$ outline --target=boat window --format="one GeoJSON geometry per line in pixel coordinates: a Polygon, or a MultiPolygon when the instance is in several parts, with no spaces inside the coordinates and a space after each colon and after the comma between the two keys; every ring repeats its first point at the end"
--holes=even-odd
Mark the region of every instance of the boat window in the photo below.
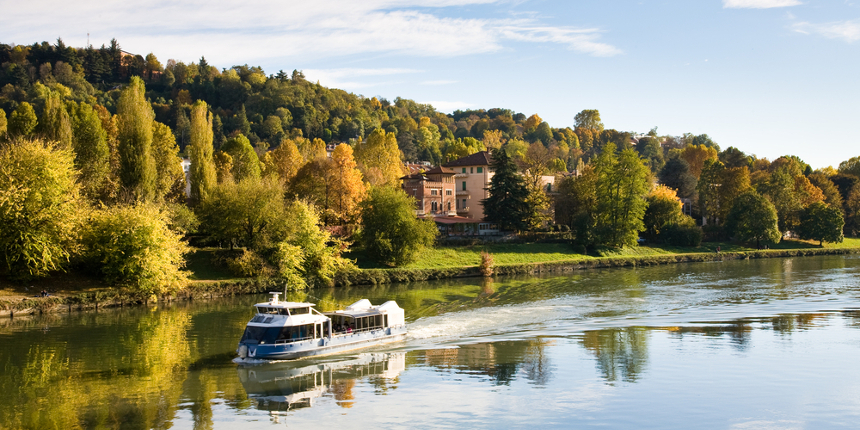
{"type": "Polygon", "coordinates": [[[277,308],[267,307],[260,306],[260,307],[256,308],[258,309],[258,313],[265,314],[277,314],[279,313],[277,308]]]}
{"type": "Polygon", "coordinates": [[[289,310],[285,308],[281,308],[280,310],[279,308],[279,314],[282,315],[290,315],[289,310]]]}
{"type": "Polygon", "coordinates": [[[262,340],[267,328],[265,327],[258,327],[253,326],[247,327],[240,342],[249,341],[256,341],[258,342],[262,340]]]}
{"type": "Polygon", "coordinates": [[[278,342],[291,342],[315,337],[314,324],[307,324],[305,325],[284,327],[281,329],[277,339],[278,342]]]}
{"type": "Polygon", "coordinates": [[[387,327],[389,326],[388,321],[388,315],[386,314],[383,316],[384,320],[383,327],[387,327]]]}
{"type": "Polygon", "coordinates": [[[290,309],[290,314],[293,315],[309,314],[310,313],[310,309],[306,307],[302,308],[294,308],[290,309]]]}

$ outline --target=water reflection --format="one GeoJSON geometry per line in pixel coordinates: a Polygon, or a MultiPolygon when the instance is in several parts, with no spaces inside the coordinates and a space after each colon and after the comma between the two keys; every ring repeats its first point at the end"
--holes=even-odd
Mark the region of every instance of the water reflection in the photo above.
{"type": "Polygon", "coordinates": [[[508,385],[520,376],[538,386],[545,385],[551,380],[554,368],[546,349],[554,345],[554,340],[538,338],[532,340],[468,344],[453,348],[432,349],[414,352],[416,359],[425,365],[444,371],[472,376],[487,380],[496,385],[508,385]]]}
{"type": "Polygon", "coordinates": [[[351,409],[355,404],[354,386],[357,380],[365,379],[375,387],[377,393],[384,393],[391,389],[395,389],[398,376],[406,367],[406,353],[366,353],[346,359],[318,363],[292,362],[263,364],[254,366],[243,366],[238,368],[238,377],[247,394],[254,402],[257,409],[268,412],[273,418],[297,409],[312,407],[315,400],[327,395],[334,398],[339,406],[351,409]]]}

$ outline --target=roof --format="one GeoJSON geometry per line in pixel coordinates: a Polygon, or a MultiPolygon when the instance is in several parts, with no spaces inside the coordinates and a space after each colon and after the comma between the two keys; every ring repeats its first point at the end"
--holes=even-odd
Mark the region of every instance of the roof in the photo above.
{"type": "Polygon", "coordinates": [[[476,153],[450,162],[443,165],[445,167],[474,166],[488,166],[492,163],[493,159],[491,155],[488,151],[481,151],[476,153]]]}
{"type": "Polygon", "coordinates": [[[423,172],[418,172],[407,175],[400,178],[402,180],[412,179],[423,180],[427,180],[427,175],[454,175],[456,172],[452,169],[444,167],[435,167],[423,172]]]}
{"type": "Polygon", "coordinates": [[[284,308],[289,309],[296,308],[311,307],[316,305],[312,303],[296,302],[279,301],[274,304],[271,301],[269,302],[258,303],[253,306],[260,306],[280,308],[284,308]]]}
{"type": "Polygon", "coordinates": [[[441,224],[476,224],[484,222],[477,219],[469,218],[458,216],[452,216],[446,217],[441,216],[437,217],[428,217],[424,219],[431,219],[435,222],[441,224]]]}

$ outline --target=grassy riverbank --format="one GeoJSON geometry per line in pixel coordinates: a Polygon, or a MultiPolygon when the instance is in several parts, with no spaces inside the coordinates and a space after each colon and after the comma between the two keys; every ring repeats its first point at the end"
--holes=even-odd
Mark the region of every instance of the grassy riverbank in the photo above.
{"type": "MultiPolygon", "coordinates": [[[[860,239],[846,239],[842,244],[827,244],[823,247],[804,241],[784,241],[768,250],[760,250],[726,242],[703,243],[700,247],[688,248],[659,245],[646,245],[629,248],[598,250],[588,254],[576,253],[582,249],[568,244],[548,243],[493,244],[451,247],[439,247],[425,250],[414,263],[400,268],[386,268],[375,264],[360,252],[351,253],[348,257],[356,260],[359,270],[339,275],[335,281],[340,285],[368,285],[398,282],[408,282],[450,278],[480,276],[478,268],[483,250],[493,255],[496,275],[527,274],[570,271],[594,268],[638,266],[732,259],[785,257],[814,255],[860,253],[860,239]]],[[[96,278],[75,272],[58,275],[30,283],[0,283],[0,315],[35,312],[94,308],[148,302],[154,299],[104,285],[96,278]],[[47,298],[36,297],[42,289],[50,291],[52,296],[47,298]]],[[[266,279],[236,278],[217,262],[217,249],[200,249],[189,257],[187,269],[192,272],[190,286],[177,295],[159,300],[192,299],[228,295],[265,292],[273,288],[282,289],[282,282],[266,279]]]]}

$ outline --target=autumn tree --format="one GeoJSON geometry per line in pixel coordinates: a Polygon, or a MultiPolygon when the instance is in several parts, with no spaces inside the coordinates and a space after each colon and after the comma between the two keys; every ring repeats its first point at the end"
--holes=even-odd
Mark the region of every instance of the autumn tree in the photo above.
{"type": "Polygon", "coordinates": [[[857,157],[853,157],[848,160],[844,161],[839,164],[838,170],[840,173],[849,174],[860,178],[860,156],[857,157]]]}
{"type": "Polygon", "coordinates": [[[819,241],[819,246],[823,246],[824,241],[835,243],[841,243],[844,238],[843,231],[844,221],[842,213],[839,208],[830,206],[822,202],[815,202],[806,207],[801,214],[797,232],[800,238],[815,240],[819,241]]]}
{"type": "Polygon", "coordinates": [[[613,246],[636,245],[639,231],[645,230],[642,219],[648,204],[644,198],[648,190],[648,172],[642,161],[633,149],[627,148],[617,157],[612,145],[607,145],[595,161],[597,205],[596,237],[598,243],[613,246]]]}
{"type": "Polygon", "coordinates": [[[4,110],[0,108],[0,140],[2,140],[5,136],[7,132],[8,124],[6,114],[4,110]]]}
{"type": "MultiPolygon", "coordinates": [[[[357,219],[360,202],[365,198],[366,188],[362,180],[361,174],[353,157],[353,150],[349,145],[341,144],[336,147],[332,154],[328,174],[332,176],[331,182],[330,203],[329,207],[336,223],[349,223],[357,219]]],[[[333,220],[327,220],[327,224],[333,220]]]]}
{"type": "Polygon", "coordinates": [[[698,182],[698,189],[699,205],[703,215],[709,219],[711,223],[718,224],[725,219],[736,198],[745,192],[751,187],[749,171],[746,167],[727,168],[718,159],[708,159],[705,164],[698,182]]]}
{"type": "Polygon", "coordinates": [[[120,181],[123,189],[124,197],[130,201],[151,201],[155,198],[156,184],[156,170],[155,161],[152,155],[152,125],[154,114],[150,105],[146,99],[144,82],[137,76],[131,78],[129,85],[122,91],[117,105],[118,125],[118,149],[120,157],[120,181]]]}
{"type": "Polygon", "coordinates": [[[643,223],[645,227],[645,233],[649,239],[658,239],[666,226],[672,225],[682,224],[687,217],[682,212],[682,204],[675,191],[663,185],[660,185],[651,190],[646,199],[648,204],[647,208],[643,217],[643,223]]]}
{"type": "Polygon", "coordinates": [[[46,276],[49,272],[62,269],[67,263],[74,248],[77,237],[77,227],[80,205],[78,187],[74,165],[74,154],[70,148],[58,148],[53,143],[36,140],[21,140],[14,144],[0,146],[0,247],[5,271],[15,278],[24,279],[46,276]]]}
{"type": "Polygon", "coordinates": [[[181,163],[181,159],[178,154],[179,150],[175,137],[168,125],[153,121],[153,134],[152,153],[155,160],[157,177],[156,184],[156,195],[169,201],[180,203],[185,201],[185,173],[181,163]]]}
{"type": "Polygon", "coordinates": [[[401,157],[401,153],[397,145],[395,133],[387,133],[381,129],[375,129],[365,140],[355,145],[355,158],[366,181],[372,186],[396,186],[403,174],[401,157]]]}
{"type": "Polygon", "coordinates": [[[688,145],[680,151],[679,155],[688,163],[691,174],[697,179],[699,178],[707,160],[716,160],[718,153],[715,148],[703,145],[688,145]]]}
{"type": "Polygon", "coordinates": [[[212,117],[208,110],[208,105],[204,102],[199,100],[192,105],[191,116],[191,135],[189,148],[190,160],[191,199],[198,203],[206,199],[211,188],[217,184],[217,177],[213,157],[213,146],[212,117]]]}
{"type": "Polygon", "coordinates": [[[72,108],[73,148],[75,155],[75,166],[80,172],[80,181],[84,194],[91,199],[97,199],[103,197],[105,184],[110,173],[110,149],[107,142],[107,134],[103,127],[97,112],[93,107],[86,103],[74,104],[72,108]]]}
{"type": "Polygon", "coordinates": [[[838,188],[827,176],[821,173],[813,173],[808,176],[810,183],[818,188],[823,194],[825,203],[831,206],[842,209],[843,204],[843,200],[838,188]]]}
{"type": "Polygon", "coordinates": [[[682,158],[677,156],[669,159],[660,171],[658,176],[661,183],[672,189],[676,190],[679,197],[693,200],[697,200],[697,178],[690,173],[689,164],[682,158]]]}
{"type": "Polygon", "coordinates": [[[266,153],[263,161],[264,171],[266,176],[276,176],[282,183],[289,184],[296,175],[298,171],[304,163],[304,159],[299,152],[295,142],[291,139],[286,139],[275,149],[266,153]]]}

